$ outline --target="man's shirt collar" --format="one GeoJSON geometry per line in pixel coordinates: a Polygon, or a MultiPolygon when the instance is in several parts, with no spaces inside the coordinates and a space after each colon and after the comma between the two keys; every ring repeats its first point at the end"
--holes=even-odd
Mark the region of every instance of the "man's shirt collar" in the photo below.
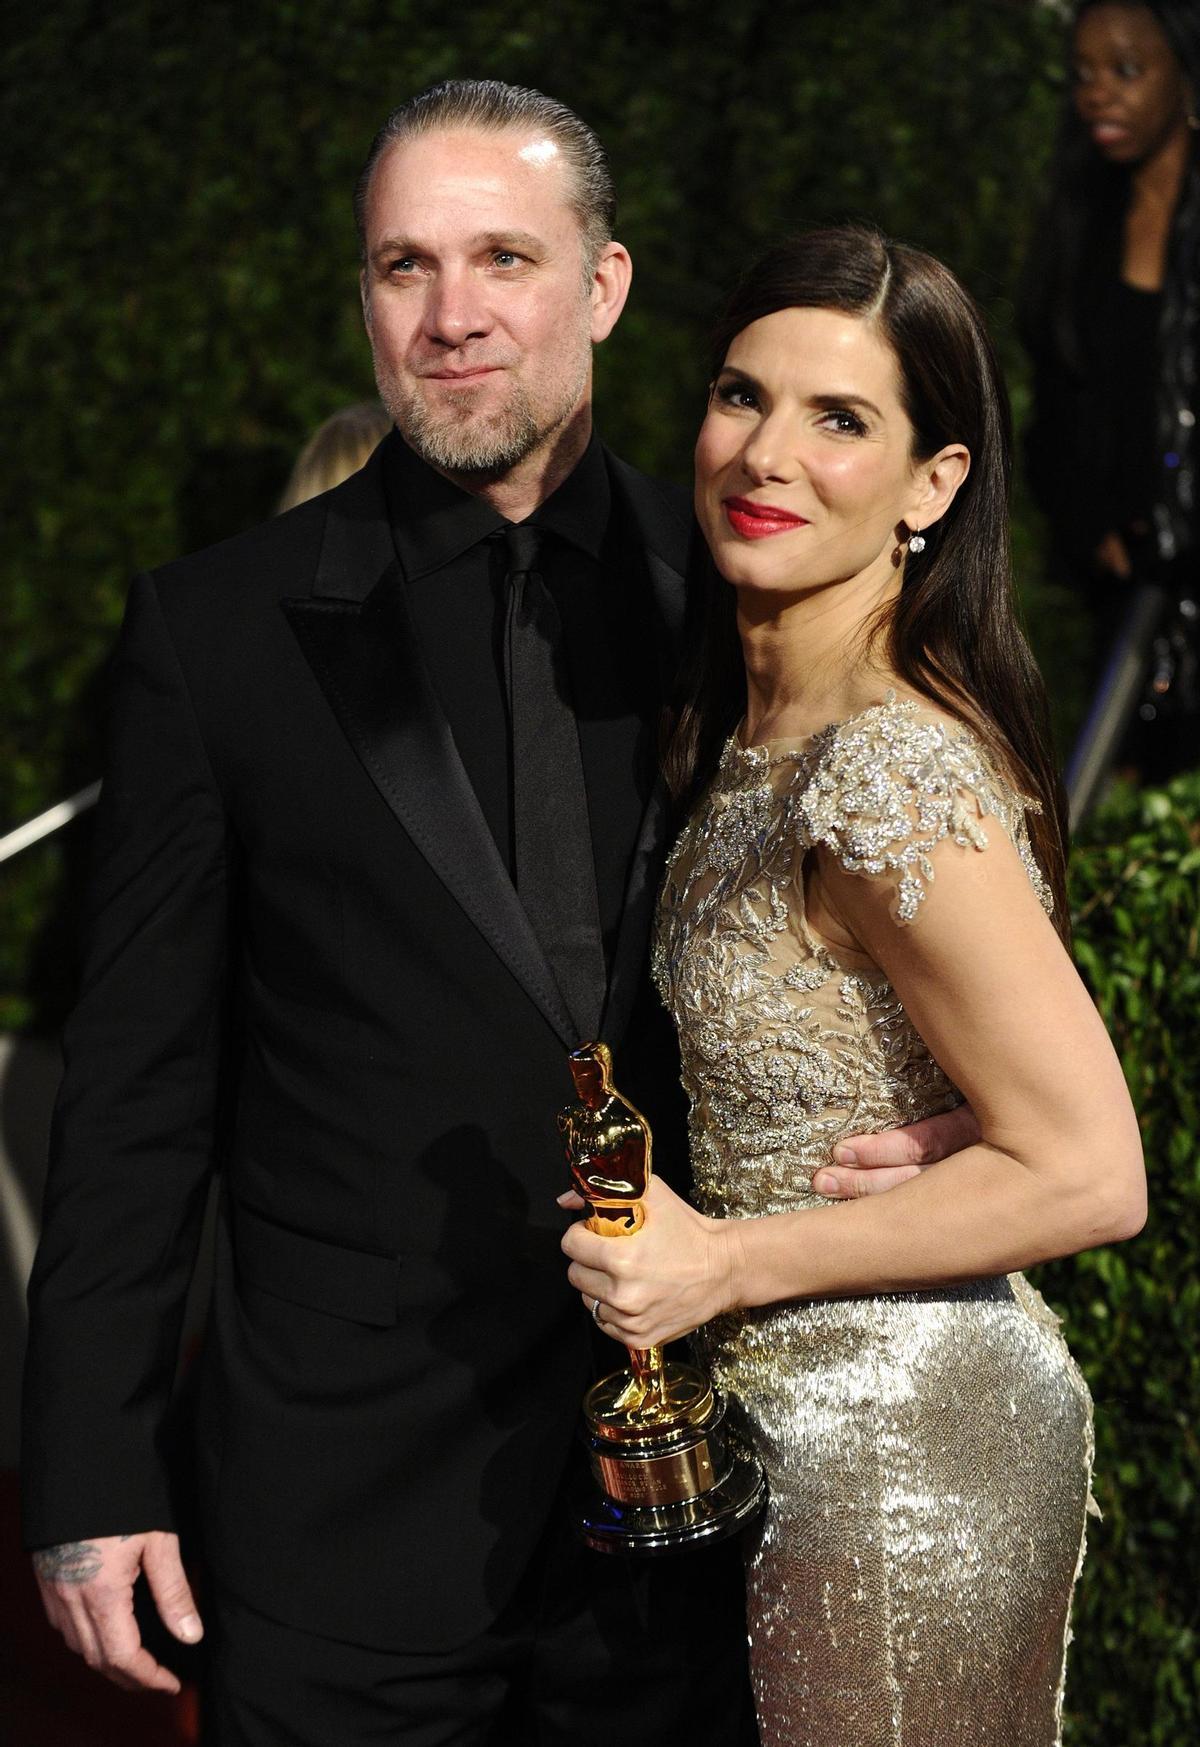
{"type": "Polygon", "coordinates": [[[530,523],[581,550],[594,559],[600,559],[610,514],[611,490],[603,453],[599,440],[593,432],[586,449],[574,469],[551,495],[528,519],[530,523]]]}
{"type": "MultiPolygon", "coordinates": [[[[399,558],[409,581],[446,566],[506,525],[505,520],[483,499],[461,489],[423,461],[395,432],[385,450],[385,475],[388,506],[399,558]]],[[[580,461],[554,493],[528,518],[530,523],[598,559],[602,551],[611,505],[611,491],[602,448],[594,433],[580,461]]]]}
{"type": "Polygon", "coordinates": [[[464,491],[424,462],[395,432],[387,442],[385,474],[387,499],[397,550],[406,578],[410,581],[445,566],[504,526],[503,518],[481,498],[464,491]]]}

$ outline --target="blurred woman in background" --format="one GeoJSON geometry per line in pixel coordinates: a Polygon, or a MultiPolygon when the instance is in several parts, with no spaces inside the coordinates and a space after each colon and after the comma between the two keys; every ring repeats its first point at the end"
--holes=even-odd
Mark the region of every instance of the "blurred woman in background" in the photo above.
{"type": "MultiPolygon", "coordinates": [[[[1073,88],[1048,204],[1030,256],[1023,301],[1023,327],[1034,365],[1034,411],[1026,445],[1030,483],[1049,519],[1058,566],[1086,596],[1101,656],[1121,622],[1135,582],[1159,583],[1175,602],[1197,599],[1195,567],[1200,546],[1195,417],[1200,413],[1200,11],[1195,0],[1085,0],[1076,8],[1071,45],[1073,88]]],[[[1194,691],[1187,611],[1175,620],[1175,651],[1164,672],[1173,693],[1165,712],[1173,732],[1143,735],[1136,754],[1144,774],[1157,779],[1199,759],[1194,691]]]]}
{"type": "Polygon", "coordinates": [[[375,401],[350,405],[338,410],[320,425],[301,450],[280,500],[277,513],[283,513],[338,485],[361,468],[391,427],[391,420],[380,403],[375,401]]]}

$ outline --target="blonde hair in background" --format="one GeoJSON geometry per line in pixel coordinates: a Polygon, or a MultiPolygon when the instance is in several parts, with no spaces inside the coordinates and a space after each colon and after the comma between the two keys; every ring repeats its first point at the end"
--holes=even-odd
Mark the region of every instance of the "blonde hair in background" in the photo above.
{"type": "Polygon", "coordinates": [[[278,513],[283,513],[340,484],[363,465],[378,444],[391,428],[391,420],[380,403],[373,401],[350,405],[340,409],[317,428],[299,454],[278,506],[278,513]]]}

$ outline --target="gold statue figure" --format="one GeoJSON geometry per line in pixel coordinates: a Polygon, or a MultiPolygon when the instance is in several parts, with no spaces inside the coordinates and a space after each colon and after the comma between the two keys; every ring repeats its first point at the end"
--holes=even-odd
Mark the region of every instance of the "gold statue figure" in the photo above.
{"type": "MultiPolygon", "coordinates": [[[[642,1201],[652,1176],[652,1138],[649,1124],[637,1109],[612,1086],[612,1054],[603,1042],[584,1045],[569,1057],[569,1066],[580,1102],[566,1107],[557,1116],[574,1187],[589,1205],[588,1229],[606,1236],[629,1236],[643,1225],[645,1217],[642,1201]]],[[[663,1355],[659,1346],[646,1349],[628,1348],[633,1376],[613,1407],[650,1420],[660,1416],[667,1408],[663,1355]]]]}
{"type": "MultiPolygon", "coordinates": [[[[587,1544],[600,1551],[658,1553],[735,1533],[759,1511],[766,1495],[762,1466],[727,1422],[725,1404],[702,1373],[686,1363],[665,1360],[660,1347],[628,1348],[631,1370],[614,1373],[595,1383],[584,1398],[584,1418],[597,1492],[580,1517],[587,1544]]],[[[571,1053],[569,1065],[578,1100],[559,1111],[558,1120],[573,1186],[589,1206],[588,1229],[614,1239],[630,1237],[645,1223],[643,1200],[652,1177],[652,1135],[646,1119],[613,1085],[611,1052],[603,1042],[592,1042],[571,1053]]]]}

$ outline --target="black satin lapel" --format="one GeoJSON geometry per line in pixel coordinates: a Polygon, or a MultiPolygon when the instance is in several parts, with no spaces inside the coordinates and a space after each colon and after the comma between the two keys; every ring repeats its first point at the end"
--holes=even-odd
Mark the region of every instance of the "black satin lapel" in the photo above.
{"type": "Polygon", "coordinates": [[[569,1049],[578,1046],[578,1034],[495,844],[417,650],[405,607],[398,565],[393,564],[365,602],[313,596],[281,603],[296,637],[340,725],[380,795],[475,926],[533,1000],[569,1049]]]}
{"type": "Polygon", "coordinates": [[[664,864],[669,806],[665,782],[658,778],[642,819],[641,829],[632,860],[601,1028],[601,1037],[614,1048],[619,1043],[628,1024],[642,984],[648,973],[648,960],[655,907],[664,864]]]}
{"type": "Polygon", "coordinates": [[[659,661],[665,698],[673,693],[681,656],[685,613],[686,592],[684,576],[656,552],[646,551],[645,557],[654,603],[658,642],[659,661]]]}
{"type": "Polygon", "coordinates": [[[313,594],[362,603],[372,592],[379,580],[396,562],[395,544],[388,518],[384,484],[384,472],[389,446],[400,441],[394,431],[377,448],[361,470],[328,494],[326,519],[312,587],[313,594]]]}
{"type": "Polygon", "coordinates": [[[645,560],[652,593],[657,644],[666,697],[672,690],[682,648],[686,598],[686,582],[691,544],[698,536],[686,492],[654,483],[606,450],[611,483],[622,502],[645,560]]]}
{"type": "MultiPolygon", "coordinates": [[[[643,554],[652,597],[656,647],[663,701],[673,692],[681,652],[686,604],[685,569],[694,528],[686,494],[656,485],[608,452],[607,457],[614,489],[620,494],[643,554]]],[[[655,906],[666,855],[669,801],[661,776],[656,782],[644,812],[632,860],[601,1030],[603,1038],[615,1047],[624,1033],[647,972],[655,906]]]]}

